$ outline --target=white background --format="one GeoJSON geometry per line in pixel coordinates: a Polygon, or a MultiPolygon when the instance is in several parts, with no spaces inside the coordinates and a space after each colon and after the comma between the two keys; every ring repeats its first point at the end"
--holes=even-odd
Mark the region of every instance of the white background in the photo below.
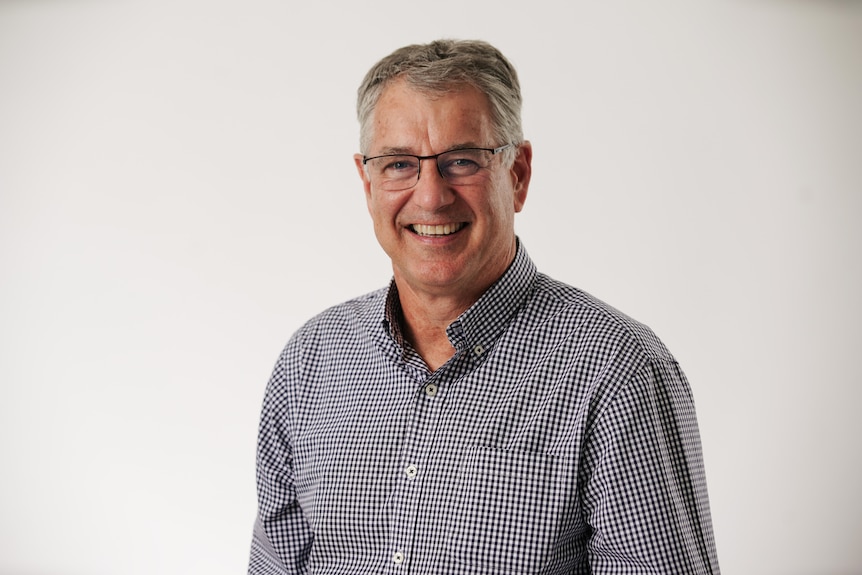
{"type": "Polygon", "coordinates": [[[724,574],[862,574],[862,424],[859,420],[862,263],[862,3],[789,1],[522,2],[473,0],[324,2],[192,0],[0,0],[0,573],[6,575],[243,574],[255,511],[254,454],[258,409],[271,367],[287,338],[305,319],[330,305],[386,284],[391,271],[374,238],[351,155],[357,150],[354,91],[368,67],[398,46],[442,37],[483,38],[499,46],[519,69],[523,86],[525,132],[535,149],[532,191],[516,229],[541,270],[593,293],[654,328],[686,369],[697,401],[719,555],[724,574]]]}

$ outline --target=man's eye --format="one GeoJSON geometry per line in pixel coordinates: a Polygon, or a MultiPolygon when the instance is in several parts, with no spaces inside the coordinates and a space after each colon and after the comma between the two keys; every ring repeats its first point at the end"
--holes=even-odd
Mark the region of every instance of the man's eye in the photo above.
{"type": "Polygon", "coordinates": [[[384,167],[384,171],[389,172],[399,172],[415,170],[416,168],[416,162],[411,160],[401,158],[403,159],[394,159],[388,162],[384,167]]]}
{"type": "Polygon", "coordinates": [[[456,176],[459,175],[471,175],[477,172],[481,166],[476,160],[477,159],[465,156],[448,158],[444,165],[441,166],[442,172],[456,176]]]}

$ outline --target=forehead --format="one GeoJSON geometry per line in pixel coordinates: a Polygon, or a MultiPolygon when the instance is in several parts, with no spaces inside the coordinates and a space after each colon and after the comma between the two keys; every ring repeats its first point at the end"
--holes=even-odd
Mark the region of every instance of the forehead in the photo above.
{"type": "Polygon", "coordinates": [[[459,146],[470,145],[485,147],[494,145],[490,104],[486,95],[473,86],[465,85],[444,93],[430,93],[413,88],[403,80],[395,80],[385,88],[375,108],[371,123],[372,131],[371,148],[376,151],[383,149],[408,149],[418,153],[434,153],[459,146]]]}

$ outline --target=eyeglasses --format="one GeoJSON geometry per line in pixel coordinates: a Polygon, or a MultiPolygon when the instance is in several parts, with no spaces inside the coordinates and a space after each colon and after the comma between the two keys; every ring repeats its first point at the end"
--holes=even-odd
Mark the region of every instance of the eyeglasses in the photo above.
{"type": "Polygon", "coordinates": [[[483,177],[481,170],[486,169],[496,155],[514,145],[510,143],[496,148],[463,148],[427,156],[421,156],[401,154],[390,154],[372,157],[363,157],[363,163],[366,167],[373,186],[385,191],[400,191],[408,189],[417,184],[420,176],[422,160],[435,159],[438,171],[443,179],[451,185],[468,185],[481,183],[483,177]]]}

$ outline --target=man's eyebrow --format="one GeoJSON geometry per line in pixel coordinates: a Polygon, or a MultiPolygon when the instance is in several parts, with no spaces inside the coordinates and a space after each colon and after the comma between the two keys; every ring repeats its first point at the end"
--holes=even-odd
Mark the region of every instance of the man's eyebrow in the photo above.
{"type": "Polygon", "coordinates": [[[410,155],[414,155],[412,151],[408,148],[404,147],[387,147],[383,148],[373,155],[394,155],[399,154],[410,155]]]}
{"type": "Polygon", "coordinates": [[[447,151],[455,151],[464,149],[479,148],[485,147],[474,142],[464,142],[466,143],[457,144],[450,147],[447,151]]]}
{"type": "MultiPolygon", "coordinates": [[[[418,156],[422,155],[414,152],[411,148],[405,147],[385,147],[373,155],[411,155],[418,156]]],[[[437,154],[451,151],[455,151],[464,149],[479,148],[485,147],[473,142],[466,142],[453,145],[437,154]]]]}

